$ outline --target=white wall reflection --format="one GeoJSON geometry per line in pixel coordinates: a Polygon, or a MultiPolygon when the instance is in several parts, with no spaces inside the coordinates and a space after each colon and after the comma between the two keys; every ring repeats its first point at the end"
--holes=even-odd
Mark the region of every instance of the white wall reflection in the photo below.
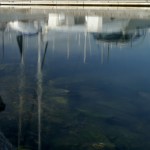
{"type": "MultiPolygon", "coordinates": [[[[32,39],[36,39],[40,33],[41,35],[40,41],[43,46],[46,45],[51,45],[53,53],[55,48],[58,44],[63,38],[63,43],[67,50],[66,55],[69,60],[72,41],[72,35],[74,34],[75,38],[74,42],[80,47],[83,47],[83,61],[85,64],[87,57],[87,48],[90,49],[90,53],[93,51],[92,48],[91,40],[96,42],[101,51],[101,61],[103,64],[103,53],[104,49],[108,54],[111,47],[118,47],[120,48],[125,47],[132,46],[141,40],[142,42],[148,32],[150,24],[150,20],[125,19],[113,18],[105,18],[101,16],[76,16],[66,15],[62,13],[58,14],[59,13],[50,13],[45,18],[37,20],[31,19],[33,20],[26,20],[22,19],[3,23],[5,22],[0,23],[1,25],[1,31],[3,34],[1,35],[3,46],[3,56],[4,54],[5,41],[12,41],[10,40],[4,40],[7,33],[11,39],[16,39],[19,46],[21,44],[18,40],[21,35],[24,41],[28,37],[32,37],[32,39]],[[52,44],[47,44],[50,42],[52,44]]],[[[28,44],[28,42],[25,43],[28,44]]]]}

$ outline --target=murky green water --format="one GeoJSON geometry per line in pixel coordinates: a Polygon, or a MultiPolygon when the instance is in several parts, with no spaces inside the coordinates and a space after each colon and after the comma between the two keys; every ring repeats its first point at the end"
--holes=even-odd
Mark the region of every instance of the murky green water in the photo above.
{"type": "MultiPolygon", "coordinates": [[[[14,149],[23,150],[150,150],[150,56],[150,36],[149,32],[150,20],[146,19],[124,18],[125,19],[100,16],[80,15],[76,16],[64,14],[61,12],[44,14],[44,17],[25,16],[29,13],[22,12],[18,20],[7,16],[10,19],[2,19],[0,23],[0,94],[1,98],[0,109],[0,132],[6,137],[5,141],[14,147],[14,149]]],[[[0,149],[5,150],[3,146],[0,149]]]]}

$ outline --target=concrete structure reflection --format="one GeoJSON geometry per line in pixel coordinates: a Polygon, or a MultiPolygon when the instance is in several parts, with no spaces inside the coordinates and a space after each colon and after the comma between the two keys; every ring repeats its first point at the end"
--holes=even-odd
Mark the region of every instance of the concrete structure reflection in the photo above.
{"type": "MultiPolygon", "coordinates": [[[[132,47],[133,42],[141,38],[144,38],[146,33],[147,28],[150,26],[150,21],[148,20],[139,20],[121,19],[109,18],[105,18],[98,16],[87,16],[83,17],[83,16],[76,17],[72,17],[68,16],[56,14],[49,14],[48,20],[48,24],[44,27],[47,29],[42,31],[46,31],[44,33],[44,38],[42,38],[46,41],[51,40],[52,36],[51,36],[52,31],[59,32],[68,33],[66,32],[73,33],[71,32],[79,33],[79,46],[80,44],[80,34],[84,32],[84,39],[85,37],[84,44],[84,63],[86,60],[87,38],[88,35],[89,45],[90,49],[91,49],[90,38],[89,34],[92,34],[94,39],[101,45],[102,57],[103,55],[103,50],[107,48],[108,54],[108,59],[109,57],[109,52],[113,44],[113,46],[115,46],[119,47],[131,45],[132,47]]],[[[56,39],[58,38],[57,36],[56,39]]],[[[69,41],[68,39],[67,42],[69,41]]]]}
{"type": "MultiPolygon", "coordinates": [[[[71,34],[72,34],[76,33],[78,41],[78,46],[80,46],[81,42],[81,36],[84,34],[83,62],[85,63],[86,61],[87,48],[90,48],[90,53],[92,52],[91,48],[92,50],[91,40],[95,40],[101,50],[101,60],[103,60],[103,56],[104,52],[102,51],[108,51],[107,57],[109,60],[109,55],[111,47],[117,46],[115,47],[131,46],[137,41],[140,39],[144,38],[148,29],[150,25],[150,21],[148,20],[123,19],[111,18],[104,18],[100,16],[73,16],[61,14],[57,14],[51,13],[52,14],[48,14],[47,19],[39,20],[40,21],[34,20],[30,21],[26,20],[22,21],[21,20],[8,22],[5,31],[10,32],[10,33],[15,31],[19,34],[17,35],[33,36],[37,37],[40,32],[41,34],[41,41],[44,45],[45,42],[46,47],[48,47],[48,43],[52,41],[52,48],[54,53],[55,46],[57,42],[57,40],[61,39],[65,39],[66,40],[66,44],[67,50],[66,52],[67,60],[70,56],[70,52],[71,34]],[[92,39],[90,38],[93,37],[92,39]]],[[[43,61],[42,64],[44,64],[43,61]]]]}
{"type": "MultiPolygon", "coordinates": [[[[67,46],[66,56],[68,60],[70,56],[71,39],[71,35],[75,33],[77,41],[79,47],[81,46],[81,42],[84,36],[83,51],[83,61],[85,64],[87,57],[87,49],[90,49],[90,55],[92,52],[92,44],[91,40],[95,40],[98,46],[101,51],[101,62],[103,65],[104,57],[104,52],[107,52],[107,60],[109,60],[110,49],[115,46],[120,48],[126,46],[133,46],[137,42],[142,39],[146,36],[146,32],[149,30],[150,22],[149,20],[126,19],[110,18],[104,18],[100,16],[73,16],[61,14],[56,14],[52,13],[47,16],[47,19],[34,20],[30,21],[26,20],[20,21],[22,20],[8,22],[4,29],[3,26],[2,42],[3,48],[3,59],[4,57],[4,36],[5,32],[9,33],[10,35],[14,32],[18,33],[17,34],[17,40],[23,37],[19,37],[21,34],[24,37],[31,36],[38,37],[38,34],[41,33],[41,42],[45,47],[46,53],[49,44],[47,43],[52,42],[52,50],[54,54],[54,52],[57,41],[62,39],[66,40],[66,48],[67,46]]],[[[41,64],[44,64],[43,60],[41,64]]]]}
{"type": "MultiPolygon", "coordinates": [[[[101,34],[101,38],[102,37],[107,40],[108,38],[110,42],[114,40],[117,35],[119,39],[129,39],[130,35],[137,34],[138,34],[138,36],[141,31],[142,28],[149,27],[150,23],[150,21],[148,20],[139,20],[121,19],[109,18],[105,18],[98,16],[80,16],[76,17],[72,16],[68,16],[61,14],[49,14],[48,19],[47,17],[47,22],[37,22],[35,21],[31,22],[27,22],[19,21],[9,22],[7,25],[7,31],[15,30],[16,31],[21,33],[22,34],[29,35],[38,34],[42,29],[42,32],[43,40],[47,41],[51,39],[52,39],[53,35],[48,35],[55,31],[56,32],[64,32],[71,33],[69,32],[82,33],[86,32],[88,33],[92,33],[96,38],[96,35],[101,34]]],[[[117,42],[121,42],[121,40],[117,42]]]]}

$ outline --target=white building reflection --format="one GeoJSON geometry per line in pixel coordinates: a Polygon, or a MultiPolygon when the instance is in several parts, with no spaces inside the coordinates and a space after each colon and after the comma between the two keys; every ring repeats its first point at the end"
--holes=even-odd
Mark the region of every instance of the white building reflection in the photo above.
{"type": "MultiPolygon", "coordinates": [[[[6,32],[11,35],[15,31],[18,35],[33,36],[37,38],[39,33],[41,33],[41,45],[48,45],[49,42],[52,42],[52,48],[54,53],[54,51],[58,41],[62,39],[65,40],[64,44],[67,48],[66,55],[68,60],[70,56],[71,38],[71,34],[76,34],[77,44],[79,46],[83,45],[83,61],[85,64],[86,60],[87,48],[89,48],[91,54],[92,50],[91,40],[95,40],[101,52],[101,60],[103,60],[103,56],[104,52],[102,51],[107,51],[109,57],[109,51],[112,47],[116,47],[121,48],[127,46],[131,47],[137,42],[145,37],[146,33],[149,29],[150,24],[150,20],[125,19],[115,18],[104,18],[101,16],[74,16],[62,14],[54,13],[50,13],[46,18],[38,20],[19,20],[8,22],[6,26],[2,33],[6,32]],[[81,41],[82,38],[82,43],[81,41]]],[[[4,33],[1,40],[4,41],[4,33]]],[[[3,55],[4,53],[4,45],[3,47],[3,55]]]]}
{"type": "Polygon", "coordinates": [[[104,57],[103,59],[104,51],[107,52],[108,60],[109,58],[110,48],[116,47],[120,48],[129,46],[131,47],[140,40],[143,40],[146,35],[146,33],[149,29],[150,24],[150,20],[127,19],[113,18],[104,18],[101,16],[74,16],[62,14],[55,13],[51,13],[46,16],[48,17],[38,20],[23,20],[25,19],[15,21],[5,22],[5,28],[1,31],[3,32],[2,36],[3,50],[3,59],[4,57],[4,33],[9,33],[11,37],[14,32],[18,35],[24,35],[23,39],[28,36],[32,36],[37,38],[39,33],[41,33],[41,43],[44,48],[44,45],[50,45],[47,43],[51,43],[53,53],[57,44],[59,40],[65,40],[64,44],[67,48],[66,53],[67,60],[70,56],[71,40],[71,35],[75,34],[76,38],[76,42],[79,47],[83,46],[83,61],[85,64],[87,57],[87,49],[90,49],[90,53],[92,53],[92,44],[91,40],[96,42],[101,52],[101,62],[103,63],[104,57]]]}
{"type": "MultiPolygon", "coordinates": [[[[150,26],[150,21],[148,20],[140,20],[122,19],[108,18],[104,18],[100,16],[69,16],[62,14],[49,14],[47,18],[47,20],[43,20],[38,22],[36,21],[14,21],[8,22],[5,31],[9,32],[13,31],[17,31],[18,33],[28,35],[35,35],[42,31],[42,38],[44,41],[48,41],[53,39],[54,35],[52,35],[56,32],[73,33],[71,32],[80,33],[86,33],[84,32],[90,33],[96,35],[100,34],[103,40],[102,41],[108,40],[108,36],[110,40],[111,39],[112,39],[112,43],[115,39],[117,43],[117,35],[130,35],[134,36],[139,37],[143,36],[143,30],[148,27],[150,26]]],[[[62,34],[58,35],[55,35],[55,39],[63,37],[60,35],[62,34]]],[[[122,41],[120,40],[118,40],[118,45],[122,41]]],[[[123,39],[122,42],[124,37],[118,37],[123,39]]]]}

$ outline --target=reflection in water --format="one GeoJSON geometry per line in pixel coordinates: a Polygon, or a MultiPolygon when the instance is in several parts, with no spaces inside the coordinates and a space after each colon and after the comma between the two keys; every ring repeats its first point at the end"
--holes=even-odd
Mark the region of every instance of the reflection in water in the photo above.
{"type": "MultiPolygon", "coordinates": [[[[41,109],[42,91],[42,69],[44,65],[44,62],[46,54],[48,43],[47,41],[44,52],[43,61],[41,58],[41,47],[42,49],[41,42],[41,32],[39,32],[38,35],[38,52],[37,75],[37,94],[38,112],[38,150],[41,150],[41,109]]],[[[21,65],[20,72],[21,70],[20,81],[20,90],[19,94],[20,94],[19,115],[19,123],[18,140],[18,149],[20,149],[21,139],[22,133],[21,135],[22,129],[22,125],[23,111],[24,95],[23,91],[25,86],[24,65],[24,57],[25,39],[23,34],[17,36],[17,41],[19,48],[21,56],[21,65]]]]}
{"type": "MultiPolygon", "coordinates": [[[[20,93],[19,99],[20,103],[19,101],[19,123],[18,138],[18,149],[19,149],[21,141],[21,135],[22,129],[22,125],[23,111],[23,102],[24,104],[23,90],[25,86],[25,82],[24,79],[25,81],[24,74],[24,67],[23,52],[23,46],[21,45],[20,49],[21,55],[21,59],[20,72],[21,70],[20,75],[20,82],[19,91],[20,89],[19,95],[20,93]]],[[[22,40],[21,38],[21,42],[22,44],[22,40]]]]}
{"type": "MultiPolygon", "coordinates": [[[[2,90],[6,81],[3,84],[2,80],[6,74],[7,77],[11,76],[13,80],[18,80],[14,74],[19,74],[18,85],[12,85],[14,89],[18,89],[19,104],[14,100],[13,107],[18,108],[19,116],[18,122],[12,119],[13,125],[9,130],[10,132],[13,128],[12,135],[6,131],[3,124],[2,127],[15,146],[20,150],[25,149],[30,150],[41,149],[64,150],[81,150],[85,149],[90,150],[119,150],[123,149],[138,150],[144,145],[148,148],[150,148],[149,142],[145,142],[145,133],[147,139],[149,136],[143,127],[150,128],[146,125],[149,121],[149,92],[148,87],[150,82],[148,79],[149,69],[144,70],[145,64],[143,60],[144,68],[136,67],[143,64],[136,60],[133,62],[132,50],[129,57],[126,51],[122,53],[126,56],[120,55],[119,49],[138,49],[137,44],[147,41],[147,35],[150,24],[150,20],[127,19],[109,18],[104,18],[101,16],[74,16],[52,13],[54,14],[48,14],[46,18],[37,20],[36,19],[26,20],[22,19],[16,21],[6,22],[1,31],[2,61],[5,54],[6,63],[11,64],[9,68],[15,68],[16,63],[20,64],[18,68],[10,73],[5,70],[3,66],[0,71],[4,73],[0,77],[0,82],[3,86],[1,90],[3,95],[15,94],[11,91],[6,91],[6,93],[2,90]],[[37,111],[33,109],[29,110],[30,105],[37,105],[37,111]],[[105,64],[105,57],[108,63],[111,56],[112,57],[109,66],[105,64]],[[13,41],[8,41],[8,35],[11,35],[13,41]],[[18,59],[18,48],[20,53],[21,63],[18,59]],[[143,69],[143,74],[136,75],[140,72],[138,69],[143,69]],[[30,128],[26,127],[30,120],[30,128]],[[36,96],[33,96],[33,91],[36,91],[36,96]],[[138,140],[146,143],[139,144],[138,140]],[[99,58],[102,65],[98,65],[99,58]],[[34,104],[33,100],[36,100],[36,104],[34,104]],[[16,143],[16,137],[19,137],[16,143]],[[36,80],[34,79],[36,73],[36,80]],[[144,79],[148,80],[146,83],[144,79]],[[32,112],[32,118],[30,115],[32,112]],[[140,107],[142,104],[143,108],[140,107]]],[[[12,111],[10,107],[5,115],[12,115],[16,116],[17,113],[12,111]]],[[[6,109],[0,96],[0,111],[6,109]]],[[[137,50],[136,58],[139,58],[141,53],[137,50]]],[[[146,50],[142,53],[149,53],[146,50]]],[[[10,126],[5,121],[6,126],[10,126]]]]}
{"type": "Polygon", "coordinates": [[[5,105],[3,101],[1,95],[0,97],[0,112],[5,110],[5,105]]]}
{"type": "Polygon", "coordinates": [[[38,60],[37,75],[37,91],[38,107],[38,150],[41,150],[41,108],[42,92],[42,76],[41,61],[41,34],[39,31],[38,38],[38,60]]]}
{"type": "Polygon", "coordinates": [[[125,46],[132,46],[136,41],[141,39],[145,37],[146,35],[146,31],[148,28],[150,24],[149,20],[143,20],[125,19],[105,18],[98,16],[77,16],[79,17],[72,16],[68,16],[61,14],[49,14],[47,20],[26,22],[22,21],[16,21],[12,22],[12,21],[7,23],[6,31],[9,32],[15,31],[18,32],[17,41],[21,39],[23,35],[31,35],[35,37],[35,39],[42,30],[41,40],[45,43],[46,43],[46,47],[48,46],[48,42],[52,41],[52,48],[54,52],[55,47],[55,43],[59,40],[63,38],[66,40],[67,52],[67,59],[69,58],[70,54],[70,43],[71,43],[70,39],[72,34],[77,33],[76,36],[78,33],[78,44],[80,47],[81,35],[83,32],[84,34],[84,50],[83,54],[84,54],[83,60],[84,64],[86,62],[87,48],[87,39],[88,41],[88,46],[90,50],[90,54],[92,52],[91,37],[91,35],[95,41],[96,39],[96,43],[102,47],[101,50],[101,61],[103,64],[103,49],[107,49],[108,53],[107,57],[108,55],[109,57],[110,49],[114,46],[120,47],[125,46]]]}
{"type": "Polygon", "coordinates": [[[24,36],[22,35],[18,35],[17,37],[17,41],[19,48],[21,58],[20,71],[20,77],[19,92],[19,119],[18,134],[18,149],[19,149],[21,145],[22,129],[23,116],[24,106],[23,108],[24,104],[24,93],[25,81],[25,77],[24,66],[25,68],[24,64],[25,66],[24,61],[24,57],[25,45],[24,36]]]}

